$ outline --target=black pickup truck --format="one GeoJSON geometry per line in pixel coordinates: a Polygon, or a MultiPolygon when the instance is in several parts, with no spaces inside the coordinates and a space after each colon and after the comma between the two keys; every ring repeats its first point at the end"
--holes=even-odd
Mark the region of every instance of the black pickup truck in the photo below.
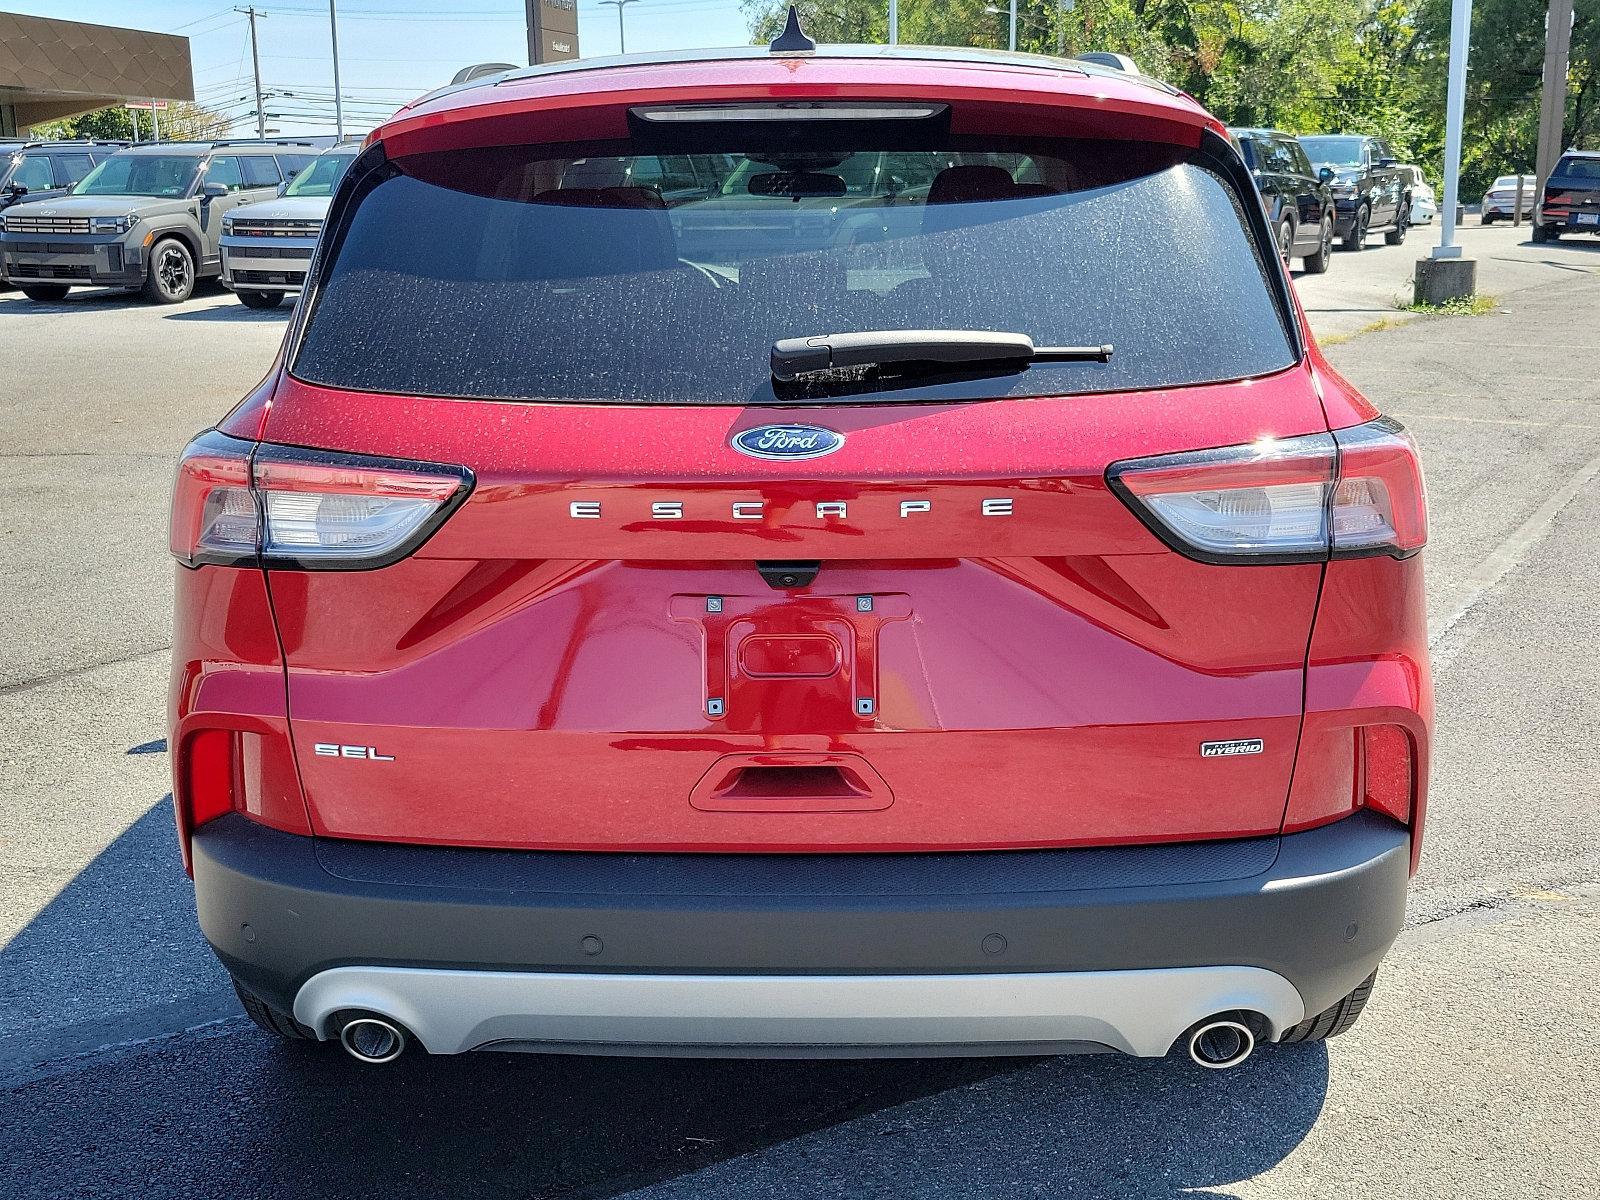
{"type": "Polygon", "coordinates": [[[1404,243],[1411,216],[1410,184],[1391,148],[1383,140],[1371,136],[1342,134],[1303,136],[1299,141],[1323,180],[1331,187],[1335,202],[1337,232],[1346,250],[1362,250],[1368,233],[1382,231],[1389,246],[1404,243]]]}

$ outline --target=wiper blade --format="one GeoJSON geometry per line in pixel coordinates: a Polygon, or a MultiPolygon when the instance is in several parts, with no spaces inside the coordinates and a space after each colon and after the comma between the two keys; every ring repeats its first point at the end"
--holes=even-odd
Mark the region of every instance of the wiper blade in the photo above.
{"type": "Polygon", "coordinates": [[[1006,362],[1108,362],[1113,352],[1113,345],[1081,346],[1036,346],[1030,337],[1020,333],[967,330],[891,330],[818,335],[778,340],[771,349],[771,373],[775,380],[786,382],[804,374],[849,367],[896,363],[971,364],[1006,362]]]}

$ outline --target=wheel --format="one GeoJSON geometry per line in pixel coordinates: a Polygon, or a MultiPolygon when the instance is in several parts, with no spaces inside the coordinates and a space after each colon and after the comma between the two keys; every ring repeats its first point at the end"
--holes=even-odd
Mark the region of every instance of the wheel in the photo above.
{"type": "Polygon", "coordinates": [[[1350,228],[1343,240],[1343,248],[1348,251],[1357,252],[1363,250],[1370,219],[1370,212],[1367,207],[1363,206],[1357,210],[1350,228]]]}
{"type": "Polygon", "coordinates": [[[56,302],[65,298],[69,291],[69,285],[55,284],[40,284],[38,285],[19,285],[24,296],[35,302],[56,302]]]}
{"type": "Polygon", "coordinates": [[[1559,240],[1560,232],[1556,227],[1534,222],[1531,237],[1533,242],[1538,243],[1552,242],[1559,240]]]}
{"type": "Polygon", "coordinates": [[[233,980],[234,988],[247,1016],[261,1029],[274,1036],[290,1040],[317,1040],[314,1031],[300,1023],[291,1016],[274,1008],[245,990],[238,981],[233,980]]]}
{"type": "Polygon", "coordinates": [[[1328,269],[1332,255],[1335,231],[1332,217],[1325,217],[1322,226],[1318,249],[1312,254],[1305,256],[1303,263],[1304,270],[1311,274],[1325,273],[1328,269]]]}
{"type": "Polygon", "coordinates": [[[180,239],[169,237],[156,242],[151,251],[147,271],[147,277],[142,289],[143,296],[149,301],[164,304],[180,303],[191,297],[195,283],[195,266],[193,257],[188,248],[180,239]]]}
{"type": "Polygon", "coordinates": [[[1485,210],[1481,216],[1481,224],[1486,226],[1494,224],[1496,219],[1494,214],[1485,210]]]}
{"type": "Polygon", "coordinates": [[[1323,1012],[1307,1019],[1285,1032],[1279,1041],[1285,1043],[1321,1041],[1346,1031],[1356,1023],[1372,992],[1377,972],[1375,971],[1348,995],[1323,1012]]]}
{"type": "Polygon", "coordinates": [[[1407,231],[1410,221],[1410,207],[1407,205],[1402,207],[1397,217],[1395,227],[1391,230],[1385,233],[1385,243],[1394,247],[1403,244],[1406,239],[1407,231]]]}
{"type": "Polygon", "coordinates": [[[237,298],[248,308],[260,310],[277,308],[284,293],[273,291],[264,291],[252,290],[250,291],[236,291],[237,298]]]}
{"type": "Polygon", "coordinates": [[[1277,235],[1278,247],[1282,258],[1287,262],[1291,259],[1294,242],[1294,226],[1290,219],[1285,217],[1278,226],[1277,235]]]}

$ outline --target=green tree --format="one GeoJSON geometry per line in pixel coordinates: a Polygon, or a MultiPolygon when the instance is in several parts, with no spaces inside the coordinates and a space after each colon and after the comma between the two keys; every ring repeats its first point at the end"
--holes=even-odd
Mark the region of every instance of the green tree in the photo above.
{"type": "Polygon", "coordinates": [[[32,136],[39,139],[126,139],[132,136],[133,125],[130,111],[118,106],[100,109],[74,117],[39,124],[32,127],[32,136]]]}
{"type": "MultiPolygon", "coordinates": [[[[1451,0],[1079,0],[1070,12],[1056,0],[1020,0],[1018,48],[1049,53],[1099,49],[1129,54],[1149,73],[1187,91],[1230,125],[1273,125],[1297,133],[1345,131],[1380,135],[1437,180],[1442,171],[1451,0]]],[[[1497,174],[1533,167],[1541,80],[1546,0],[1475,0],[1463,157],[1463,197],[1473,195],[1497,174]]],[[[900,0],[900,31],[903,42],[998,47],[1007,43],[1007,14],[987,12],[981,0],[900,0]]],[[[1600,146],[1600,0],[1576,0],[1564,145],[1600,146]]],[[[804,0],[799,6],[807,32],[825,42],[883,42],[887,35],[886,0],[804,0]]],[[[786,0],[742,0],[755,42],[767,41],[783,27],[786,0]]],[[[993,7],[1004,10],[1009,0],[994,0],[993,7]]]]}
{"type": "MultiPolygon", "coordinates": [[[[39,139],[129,139],[133,137],[134,114],[120,105],[92,111],[75,117],[33,126],[32,136],[39,139]]],[[[207,140],[225,137],[232,125],[228,115],[189,102],[169,102],[167,109],[157,114],[162,140],[207,140]]],[[[150,138],[151,124],[148,112],[139,112],[138,116],[139,138],[150,138]]]]}

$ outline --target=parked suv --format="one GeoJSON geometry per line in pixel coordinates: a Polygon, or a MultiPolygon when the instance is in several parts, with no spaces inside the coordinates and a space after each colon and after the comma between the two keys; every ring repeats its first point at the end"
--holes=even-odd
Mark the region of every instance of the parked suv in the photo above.
{"type": "Polygon", "coordinates": [[[99,162],[127,144],[121,142],[69,140],[25,142],[0,146],[0,211],[24,200],[35,200],[59,196],[83,179],[99,162]]]}
{"type": "Polygon", "coordinates": [[[1301,137],[1301,145],[1333,192],[1336,206],[1337,232],[1346,250],[1361,251],[1370,232],[1384,231],[1387,245],[1402,245],[1411,220],[1411,197],[1408,177],[1389,145],[1376,137],[1348,134],[1301,137]]]}
{"type": "Polygon", "coordinates": [[[1318,177],[1296,137],[1272,129],[1236,128],[1230,130],[1261,194],[1283,258],[1302,258],[1307,273],[1325,273],[1331,260],[1335,231],[1335,208],[1330,187],[1318,177]]]}
{"type": "Polygon", "coordinates": [[[378,129],[338,187],[295,323],[268,379],[182,453],[171,514],[177,597],[170,700],[175,812],[202,928],[260,1026],[283,1037],[337,1040],[367,1063],[422,1048],[800,1054],[1185,1050],[1208,1067],[1242,1062],[1257,1042],[1318,1040],[1352,1023],[1399,928],[1422,837],[1431,717],[1421,557],[1427,518],[1413,443],[1321,358],[1300,318],[1272,230],[1224,126],[1181,93],[1145,78],[1051,58],[904,47],[717,51],[540,65],[424,98],[378,129]],[[593,183],[665,154],[728,156],[744,195],[593,183]],[[839,196],[887,148],[932,177],[924,195],[839,196]]]}
{"type": "Polygon", "coordinates": [[[1567,151],[1558,162],[1547,182],[1540,200],[1538,217],[1533,230],[1533,240],[1537,242],[1555,241],[1565,232],[1600,233],[1600,151],[1567,151]]]}
{"type": "Polygon", "coordinates": [[[276,307],[285,294],[300,291],[335,187],[357,152],[355,145],[341,145],[325,151],[283,189],[279,199],[241,206],[223,217],[221,244],[222,280],[246,306],[262,310],[276,307]]]}
{"type": "Polygon", "coordinates": [[[219,244],[223,214],[242,202],[272,197],[286,176],[306,166],[317,153],[308,143],[227,141],[202,143],[156,143],[123,149],[103,160],[64,197],[16,205],[0,217],[0,274],[36,301],[61,300],[72,286],[116,286],[141,290],[146,299],[160,303],[177,303],[190,297],[197,279],[220,273],[219,244]]]}

